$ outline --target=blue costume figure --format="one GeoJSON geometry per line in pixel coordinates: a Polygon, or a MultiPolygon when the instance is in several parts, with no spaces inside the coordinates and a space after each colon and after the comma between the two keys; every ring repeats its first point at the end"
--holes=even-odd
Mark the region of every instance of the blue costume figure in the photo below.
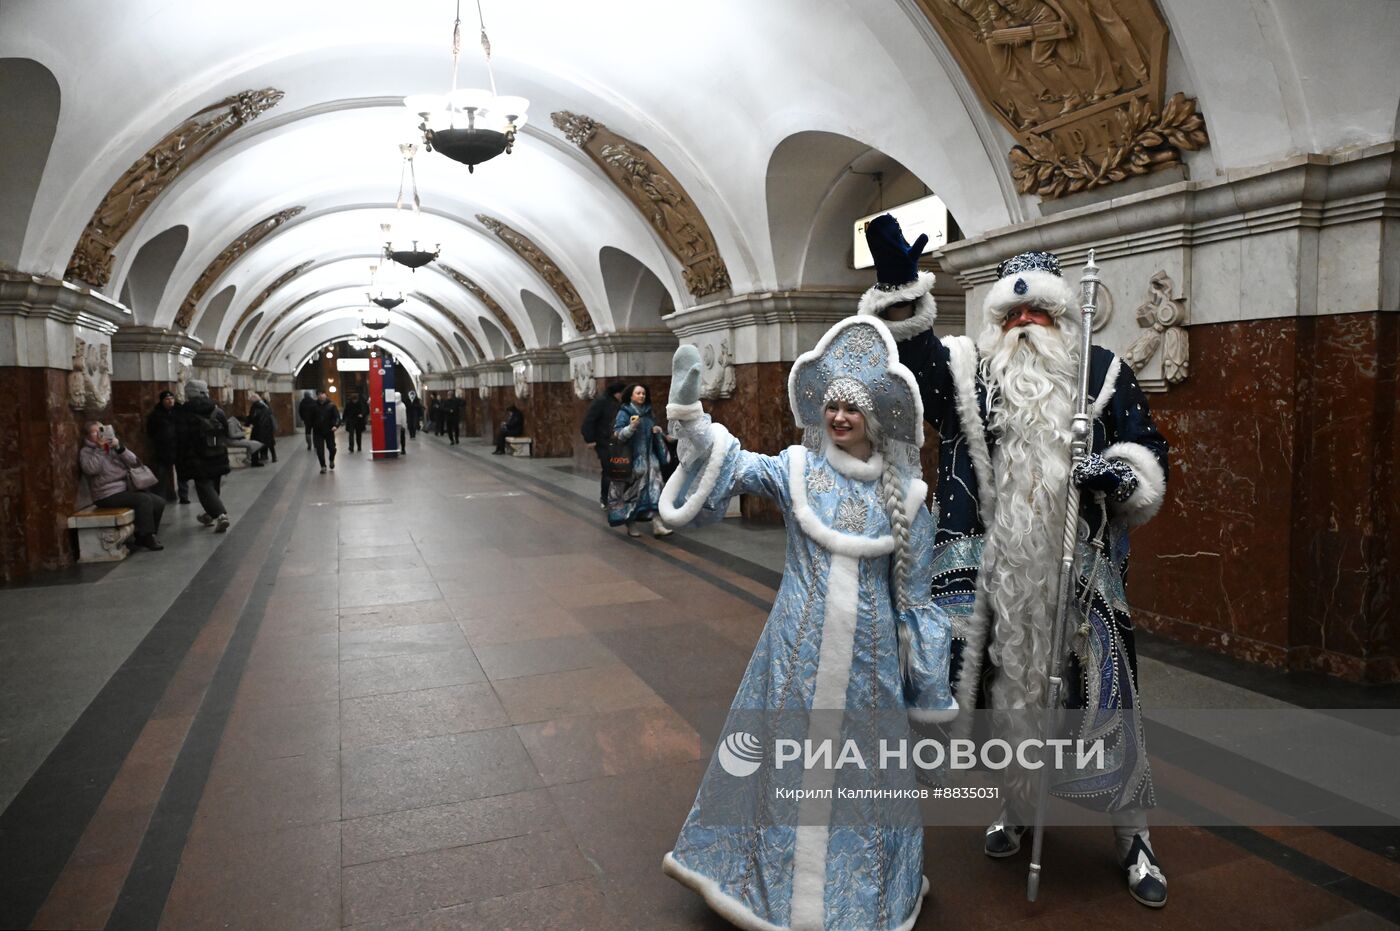
{"type": "MultiPolygon", "coordinates": [[[[933,275],[916,267],[924,243],[906,244],[895,218],[884,214],[866,228],[879,282],[861,300],[860,313],[886,315],[903,363],[915,373],[927,418],[939,431],[939,473],[934,497],[940,525],[934,543],[934,599],[954,621],[952,676],[960,709],[991,708],[996,736],[1014,744],[1037,735],[1045,697],[1059,563],[1062,559],[1067,483],[1075,480],[1081,487],[1075,602],[1066,672],[1067,706],[1076,710],[1074,738],[1105,744],[1106,766],[1056,772],[1054,794],[1111,815],[1131,894],[1149,908],[1166,904],[1166,882],[1150,846],[1146,810],[1155,803],[1141,724],[1132,623],[1125,591],[1129,531],[1154,517],[1165,498],[1168,444],[1157,428],[1131,368],[1105,348],[1094,346],[1089,360],[1088,399],[1093,432],[1090,453],[1081,469],[1070,472],[1070,429],[1077,391],[1080,324],[1076,296],[1051,252],[1026,252],[1002,263],[983,304],[984,325],[976,337],[934,335],[933,275]]],[[[1007,774],[1004,814],[986,830],[985,854],[997,858],[1015,855],[1033,810],[1031,773],[1013,767],[1007,774]]],[[[953,736],[966,737],[971,715],[962,715],[953,736]]]]}
{"type": "Polygon", "coordinates": [[[669,455],[661,428],[655,422],[647,389],[641,385],[634,385],[627,390],[626,401],[619,410],[613,425],[613,451],[623,448],[630,449],[632,470],[629,480],[610,482],[607,505],[609,524],[613,526],[626,525],[630,536],[641,536],[632,525],[636,522],[651,522],[655,516],[663,481],[662,469],[669,455]]]}
{"type": "Polygon", "coordinates": [[[700,358],[693,346],[676,351],[668,419],[679,440],[680,466],[664,488],[659,514],[673,527],[720,519],[736,493],[763,495],[779,504],[787,521],[787,559],[778,594],[730,710],[725,731],[673,850],[664,857],[663,871],[696,891],[724,918],[745,929],[818,928],[907,929],[913,926],[929,884],[923,876],[922,822],[916,801],[878,801],[862,793],[917,797],[913,767],[882,765],[875,743],[910,739],[909,721],[943,722],[958,713],[948,682],[951,621],[930,599],[934,524],[917,468],[923,413],[913,375],[897,361],[895,343],[882,321],[852,317],[837,324],[792,367],[788,396],[805,441],[774,456],[745,451],[723,426],[712,422],[698,404],[700,358]],[[865,768],[779,764],[768,731],[807,741],[853,742],[869,765],[865,768]]]}

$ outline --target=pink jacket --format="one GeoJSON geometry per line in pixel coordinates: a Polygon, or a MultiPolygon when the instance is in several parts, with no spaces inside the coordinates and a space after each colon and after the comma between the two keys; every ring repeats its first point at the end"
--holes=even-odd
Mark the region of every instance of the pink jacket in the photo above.
{"type": "Polygon", "coordinates": [[[79,451],[80,468],[87,477],[93,501],[97,501],[129,490],[127,479],[129,469],[140,464],[137,456],[131,450],[123,448],[122,452],[104,451],[101,446],[85,439],[83,446],[79,451]]]}

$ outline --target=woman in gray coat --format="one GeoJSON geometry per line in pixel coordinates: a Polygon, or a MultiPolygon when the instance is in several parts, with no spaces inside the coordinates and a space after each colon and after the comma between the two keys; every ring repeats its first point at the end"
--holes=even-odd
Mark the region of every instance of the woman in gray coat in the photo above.
{"type": "Polygon", "coordinates": [[[156,536],[165,505],[163,497],[146,491],[131,489],[128,480],[130,470],[141,464],[137,456],[123,446],[109,427],[104,431],[102,424],[96,421],[87,423],[85,440],[79,451],[80,469],[87,478],[94,505],[100,508],[131,508],[135,513],[135,543],[151,550],[163,549],[156,536]]]}

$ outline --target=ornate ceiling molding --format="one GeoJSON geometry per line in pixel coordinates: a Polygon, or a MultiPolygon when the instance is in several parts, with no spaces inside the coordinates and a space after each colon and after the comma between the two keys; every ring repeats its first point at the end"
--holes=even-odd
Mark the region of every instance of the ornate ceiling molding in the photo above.
{"type": "Polygon", "coordinates": [[[524,350],[525,345],[517,328],[497,301],[492,297],[473,279],[440,260],[436,265],[458,284],[478,298],[488,309],[499,324],[504,328],[512,343],[512,349],[516,351],[524,350]]]}
{"type": "Polygon", "coordinates": [[[271,339],[275,336],[277,329],[299,308],[306,303],[328,292],[328,289],[321,289],[303,296],[291,304],[269,324],[265,328],[264,334],[259,340],[249,358],[259,358],[271,339]]]}
{"type": "Polygon", "coordinates": [[[482,349],[479,343],[463,321],[452,311],[430,296],[420,292],[414,292],[411,296],[425,303],[446,317],[449,321],[468,342],[476,352],[479,360],[487,360],[489,356],[482,349]]]}
{"type": "Polygon", "coordinates": [[[176,316],[175,323],[181,330],[187,330],[192,322],[199,303],[216,280],[243,255],[269,234],[305,210],[305,206],[296,206],[279,212],[256,223],[226,247],[206,268],[187,295],[176,316]]]}
{"type": "Polygon", "coordinates": [[[731,288],[730,278],[711,231],[699,209],[672,173],[645,147],[616,133],[591,118],[566,111],[552,113],[552,121],[570,142],[580,147],[608,176],[640,211],[683,267],[683,277],[689,293],[698,298],[731,288]]]}
{"type": "Polygon", "coordinates": [[[918,0],[919,6],[937,30],[985,106],[1020,142],[1008,154],[1017,191],[1049,200],[1103,186],[1179,163],[1182,150],[1197,150],[1208,144],[1208,136],[1195,99],[1178,93],[1163,105],[1169,28],[1152,0],[918,0]]]}
{"type": "Polygon", "coordinates": [[[105,287],[111,279],[114,249],[154,201],[180,173],[190,167],[229,134],[274,106],[282,99],[284,92],[271,88],[241,92],[203,109],[172,130],[141,157],[118,179],[101,202],[80,237],[64,277],[99,289],[105,287]]]}
{"type": "Polygon", "coordinates": [[[568,310],[576,330],[580,334],[594,332],[594,324],[580,295],[558,265],[551,259],[530,239],[502,222],[483,214],[477,214],[475,218],[508,245],[542,277],[555,292],[568,310]]]}
{"type": "Polygon", "coordinates": [[[314,264],[314,260],[308,260],[285,272],[260,292],[244,311],[234,328],[231,329],[225,345],[225,351],[231,351],[239,329],[250,319],[268,299],[272,293],[303,273],[314,264]]]}

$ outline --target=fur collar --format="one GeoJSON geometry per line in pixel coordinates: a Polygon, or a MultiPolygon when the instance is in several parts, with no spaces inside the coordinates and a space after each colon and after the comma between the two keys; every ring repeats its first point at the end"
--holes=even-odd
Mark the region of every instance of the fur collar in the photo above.
{"type": "MultiPolygon", "coordinates": [[[[808,464],[808,450],[802,446],[789,447],[789,491],[792,511],[802,532],[815,543],[830,553],[858,558],[871,558],[892,553],[896,544],[892,533],[876,537],[865,537],[836,530],[823,523],[808,503],[806,487],[806,475],[808,464]]],[[[905,505],[911,525],[918,508],[923,506],[929,492],[926,483],[919,479],[914,479],[906,490],[905,505]]]]}
{"type": "Polygon", "coordinates": [[[915,302],[915,313],[911,318],[899,321],[883,320],[896,342],[909,339],[933,327],[937,317],[936,302],[931,293],[935,280],[933,272],[919,272],[915,281],[895,291],[884,291],[877,287],[870,288],[861,297],[857,311],[859,315],[880,315],[886,308],[911,301],[915,302]]]}
{"type": "Polygon", "coordinates": [[[873,452],[869,460],[862,460],[843,450],[826,438],[823,443],[822,454],[834,470],[848,478],[861,481],[877,481],[885,467],[884,459],[879,452],[873,452]]]}

